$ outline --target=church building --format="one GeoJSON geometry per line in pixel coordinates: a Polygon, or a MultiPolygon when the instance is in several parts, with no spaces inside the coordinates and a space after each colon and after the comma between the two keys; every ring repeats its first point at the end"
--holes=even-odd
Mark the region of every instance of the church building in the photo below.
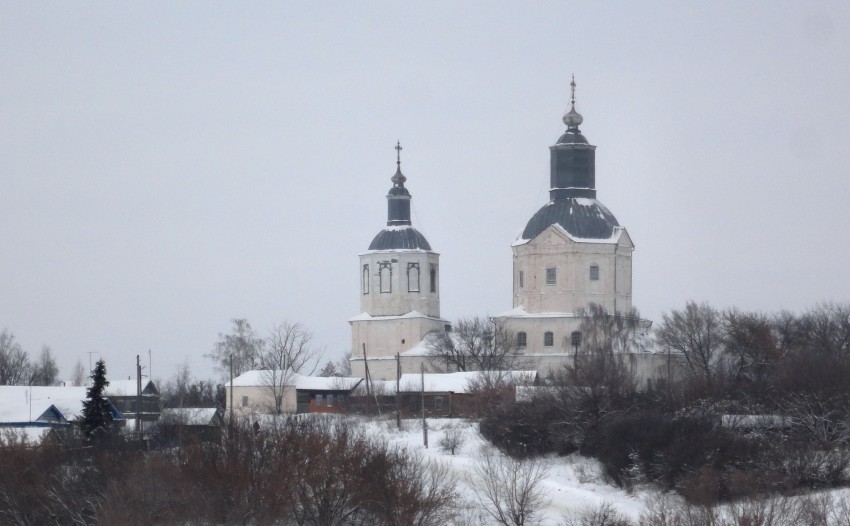
{"type": "Polygon", "coordinates": [[[396,355],[412,349],[420,344],[428,332],[445,330],[448,322],[440,318],[439,254],[433,251],[426,237],[412,226],[410,208],[412,197],[405,186],[406,179],[400,168],[401,145],[397,144],[397,169],[391,180],[393,185],[387,195],[387,224],[373,239],[366,252],[360,254],[360,306],[361,314],[349,320],[352,331],[352,353],[350,362],[353,376],[365,377],[368,368],[369,376],[376,379],[388,379],[396,377],[396,355]]]}
{"type": "MultiPolygon", "coordinates": [[[[619,350],[640,379],[656,377],[660,358],[644,351],[640,342],[648,341],[650,322],[632,315],[632,254],[635,247],[626,228],[620,225],[613,213],[597,199],[595,164],[596,146],[590,144],[579,129],[584,119],[575,109],[575,80],[571,81],[570,110],[562,117],[567,129],[550,148],[549,201],[534,214],[513,244],[512,309],[494,317],[496,323],[515,336],[515,350],[525,368],[532,368],[543,374],[577,362],[582,352],[590,352],[590,339],[584,332],[590,319],[586,310],[595,304],[611,315],[617,313],[629,320],[628,343],[619,350]]],[[[365,378],[367,371],[372,379],[395,379],[397,372],[418,372],[420,363],[433,370],[426,338],[428,332],[450,330],[450,324],[440,318],[439,258],[423,235],[410,224],[410,195],[404,184],[407,178],[401,173],[399,155],[388,198],[388,225],[375,236],[367,252],[360,255],[361,291],[361,314],[349,321],[352,328],[352,373],[365,378]]]]}
{"type": "Polygon", "coordinates": [[[567,129],[550,149],[550,200],[533,215],[513,245],[513,309],[495,317],[505,328],[516,335],[517,351],[532,359],[542,370],[555,368],[564,363],[564,358],[578,352],[582,342],[581,328],[584,312],[592,303],[602,307],[609,313],[629,314],[632,309],[632,255],[634,245],[627,231],[597,198],[595,166],[596,146],[590,144],[579,129],[584,117],[575,110],[575,83],[573,79],[570,110],[562,117],[567,129]]]}

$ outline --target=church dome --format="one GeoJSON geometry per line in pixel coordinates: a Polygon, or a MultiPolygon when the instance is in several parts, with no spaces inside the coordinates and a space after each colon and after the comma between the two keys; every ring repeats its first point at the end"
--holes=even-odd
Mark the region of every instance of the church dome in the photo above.
{"type": "Polygon", "coordinates": [[[407,225],[399,226],[388,226],[376,235],[369,246],[369,250],[422,250],[431,251],[431,246],[423,234],[411,226],[407,225]]]}
{"type": "Polygon", "coordinates": [[[533,239],[550,226],[557,224],[567,232],[572,237],[584,239],[607,239],[613,236],[619,224],[616,218],[602,203],[593,198],[577,197],[575,198],[555,199],[545,205],[530,219],[522,233],[521,238],[527,240],[533,239]]]}

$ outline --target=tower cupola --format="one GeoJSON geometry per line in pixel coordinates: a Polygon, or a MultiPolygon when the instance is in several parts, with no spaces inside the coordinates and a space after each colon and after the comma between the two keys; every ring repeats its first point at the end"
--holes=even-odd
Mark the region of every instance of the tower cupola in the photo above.
{"type": "Polygon", "coordinates": [[[424,235],[412,227],[410,207],[412,197],[404,184],[407,180],[400,169],[400,153],[402,148],[399,141],[395,147],[397,154],[397,170],[390,180],[393,184],[387,195],[387,227],[378,233],[369,246],[369,250],[390,250],[401,249],[430,251],[431,247],[424,235]]]}

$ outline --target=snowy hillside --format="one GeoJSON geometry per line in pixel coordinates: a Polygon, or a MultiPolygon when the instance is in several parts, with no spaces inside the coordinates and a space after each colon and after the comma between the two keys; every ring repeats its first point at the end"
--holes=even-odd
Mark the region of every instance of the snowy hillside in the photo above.
{"type": "MultiPolygon", "coordinates": [[[[638,491],[630,494],[603,481],[599,464],[594,460],[575,455],[564,457],[548,456],[542,462],[549,472],[541,484],[548,504],[539,517],[542,525],[551,526],[563,524],[565,515],[580,512],[590,507],[594,508],[603,503],[610,503],[617,511],[636,521],[644,507],[643,499],[652,493],[638,491]]],[[[445,463],[449,466],[456,479],[460,493],[469,504],[470,510],[479,508],[475,493],[467,480],[474,475],[474,464],[484,448],[489,448],[488,444],[479,434],[475,423],[466,420],[452,419],[428,419],[428,449],[424,449],[421,420],[402,420],[402,430],[398,430],[394,419],[369,421],[366,425],[369,432],[393,445],[405,446],[412,451],[421,452],[426,458],[445,463]],[[464,437],[463,443],[454,455],[440,449],[440,439],[452,428],[462,429],[464,437]]]]}

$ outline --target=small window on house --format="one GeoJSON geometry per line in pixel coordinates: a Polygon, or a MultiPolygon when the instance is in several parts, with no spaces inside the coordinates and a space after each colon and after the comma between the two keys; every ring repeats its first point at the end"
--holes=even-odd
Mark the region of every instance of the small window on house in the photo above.
{"type": "Polygon", "coordinates": [[[316,399],[316,407],[322,407],[324,398],[322,394],[316,394],[315,401],[316,399]]]}
{"type": "Polygon", "coordinates": [[[367,295],[369,292],[369,264],[364,264],[362,271],[362,294],[367,295]]]}
{"type": "Polygon", "coordinates": [[[590,280],[599,280],[599,266],[597,265],[591,265],[590,268],[590,280]]]}
{"type": "Polygon", "coordinates": [[[441,396],[436,396],[434,399],[434,409],[442,409],[443,407],[443,397],[441,396]]]}
{"type": "Polygon", "coordinates": [[[380,293],[391,293],[392,289],[392,283],[391,285],[392,276],[392,272],[391,263],[387,261],[379,262],[379,271],[380,293]]]}
{"type": "Polygon", "coordinates": [[[523,348],[527,346],[527,336],[526,332],[518,332],[516,338],[517,344],[517,348],[523,348]]]}
{"type": "Polygon", "coordinates": [[[555,285],[556,283],[556,268],[552,267],[546,269],[546,284],[549,285],[555,285]]]}
{"type": "Polygon", "coordinates": [[[544,346],[548,347],[552,347],[554,344],[554,336],[552,332],[548,331],[544,333],[544,346]]]}
{"type": "Polygon", "coordinates": [[[328,394],[327,397],[327,407],[333,407],[334,397],[334,395],[332,394],[328,394]]]}
{"type": "Polygon", "coordinates": [[[518,274],[519,289],[520,288],[524,288],[524,271],[520,270],[518,274]]]}
{"type": "Polygon", "coordinates": [[[408,292],[420,292],[420,270],[419,263],[408,263],[407,267],[408,287],[408,292]]]}
{"type": "Polygon", "coordinates": [[[248,396],[243,396],[242,399],[242,407],[247,407],[248,405],[248,396]]]}
{"type": "Polygon", "coordinates": [[[437,293],[437,269],[435,264],[430,264],[430,293],[437,293]]]}

